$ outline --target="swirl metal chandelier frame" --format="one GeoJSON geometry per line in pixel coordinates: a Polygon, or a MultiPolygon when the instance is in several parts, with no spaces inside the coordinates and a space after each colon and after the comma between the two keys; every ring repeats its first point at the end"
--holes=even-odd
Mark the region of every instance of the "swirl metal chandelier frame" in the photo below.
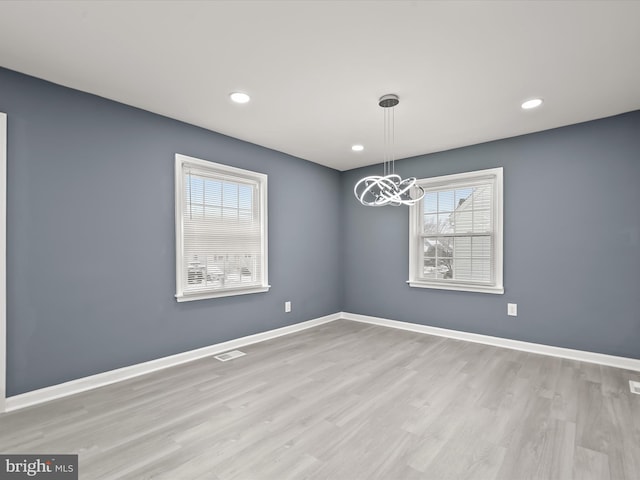
{"type": "Polygon", "coordinates": [[[358,181],[354,187],[354,194],[361,204],[368,206],[387,206],[413,205],[424,197],[424,189],[416,184],[416,178],[412,177],[404,179],[399,175],[395,173],[395,159],[393,149],[395,141],[394,108],[399,102],[399,97],[394,94],[387,94],[380,98],[378,104],[384,110],[384,149],[383,176],[374,175],[365,177],[358,181]]]}

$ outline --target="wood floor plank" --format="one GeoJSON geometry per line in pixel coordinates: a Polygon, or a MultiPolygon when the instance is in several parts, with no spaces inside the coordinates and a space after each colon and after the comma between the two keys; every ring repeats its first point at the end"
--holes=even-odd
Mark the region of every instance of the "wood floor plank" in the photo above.
{"type": "Polygon", "coordinates": [[[582,447],[578,446],[575,451],[574,474],[574,479],[593,480],[609,480],[611,479],[607,455],[582,447]]]}
{"type": "Polygon", "coordinates": [[[264,480],[367,480],[462,479],[637,480],[640,476],[640,396],[629,393],[628,380],[640,380],[640,373],[348,321],[337,321],[298,333],[241,348],[247,355],[225,363],[208,358],[0,416],[0,451],[4,453],[78,453],[81,479],[264,480]]]}
{"type": "Polygon", "coordinates": [[[575,423],[558,420],[554,420],[553,438],[552,440],[554,447],[552,453],[549,475],[552,475],[559,480],[568,480],[572,478],[572,474],[575,454],[575,442],[576,430],[575,423]]]}

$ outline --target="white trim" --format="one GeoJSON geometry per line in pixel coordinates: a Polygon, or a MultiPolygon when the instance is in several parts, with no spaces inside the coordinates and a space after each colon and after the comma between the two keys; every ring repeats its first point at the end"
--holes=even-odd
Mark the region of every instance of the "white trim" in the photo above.
{"type": "Polygon", "coordinates": [[[420,333],[455,339],[533,353],[557,357],[636,371],[640,371],[640,359],[615,356],[591,352],[509,339],[478,334],[423,325],[357,314],[342,312],[340,317],[343,319],[420,333]]]}
{"type": "Polygon", "coordinates": [[[191,293],[180,295],[176,294],[175,297],[178,302],[184,302],[189,301],[224,297],[266,292],[270,290],[270,284],[263,287],[256,287],[241,289],[228,289],[223,291],[215,292],[209,291],[201,293],[191,293]]]}
{"type": "Polygon", "coordinates": [[[6,411],[12,411],[104,386],[167,368],[215,355],[248,345],[261,342],[314,327],[340,319],[340,312],[289,326],[276,329],[185,352],[114,370],[86,377],[28,392],[7,398],[6,403],[6,411]]]}
{"type": "Polygon", "coordinates": [[[175,158],[175,218],[176,252],[176,292],[175,297],[178,302],[182,302],[256,293],[267,292],[270,288],[268,277],[268,176],[265,174],[196,158],[176,153],[175,158]],[[245,288],[240,287],[216,290],[209,290],[201,292],[185,292],[184,280],[182,274],[184,266],[184,248],[183,244],[184,234],[183,207],[184,196],[183,177],[183,168],[185,164],[222,177],[227,177],[234,182],[239,180],[255,182],[259,185],[260,202],[261,254],[261,285],[255,285],[245,288]]]}
{"type": "Polygon", "coordinates": [[[6,407],[6,224],[7,202],[7,115],[4,113],[0,113],[0,413],[4,412],[6,407]]]}
{"type": "Polygon", "coordinates": [[[98,374],[10,397],[6,399],[6,411],[12,411],[115,383],[142,375],[250,345],[311,328],[338,320],[353,321],[425,334],[432,335],[539,354],[598,364],[640,372],[640,360],[603,354],[508,339],[447,329],[345,312],[339,312],[293,325],[232,340],[218,344],[98,374]]]}
{"type": "Polygon", "coordinates": [[[444,282],[440,283],[435,283],[412,281],[407,281],[410,287],[425,288],[444,290],[464,291],[495,294],[504,294],[504,288],[500,287],[494,287],[478,285],[453,283],[449,284],[444,282]]]}
{"type": "Polygon", "coordinates": [[[504,294],[503,275],[503,223],[504,219],[503,210],[503,167],[495,168],[436,177],[419,179],[416,183],[426,191],[436,190],[446,187],[456,188],[462,185],[466,186],[489,181],[490,180],[494,182],[492,205],[493,220],[492,218],[494,245],[493,249],[494,271],[494,284],[480,285],[471,282],[455,281],[437,281],[421,278],[421,263],[423,258],[422,229],[422,222],[423,206],[422,202],[412,205],[409,209],[409,279],[407,283],[411,287],[496,294],[504,294]]]}

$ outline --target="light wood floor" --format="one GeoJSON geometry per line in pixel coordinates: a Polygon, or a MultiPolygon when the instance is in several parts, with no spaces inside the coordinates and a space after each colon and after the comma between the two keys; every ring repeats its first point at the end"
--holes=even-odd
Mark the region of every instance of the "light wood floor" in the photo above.
{"type": "Polygon", "coordinates": [[[134,479],[209,480],[246,479],[264,480],[307,479],[363,480],[440,479],[640,479],[640,396],[629,393],[628,379],[640,380],[639,373],[346,321],[340,321],[241,349],[248,355],[225,363],[209,358],[2,416],[0,420],[0,453],[79,453],[80,479],[134,479]]]}

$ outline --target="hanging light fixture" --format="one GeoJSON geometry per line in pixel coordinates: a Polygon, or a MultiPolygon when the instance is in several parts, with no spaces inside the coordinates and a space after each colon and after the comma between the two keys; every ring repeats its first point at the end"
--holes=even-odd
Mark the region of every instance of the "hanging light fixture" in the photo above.
{"type": "Polygon", "coordinates": [[[410,206],[421,200],[424,196],[424,189],[417,185],[415,176],[403,180],[400,175],[395,173],[395,159],[393,150],[395,139],[394,108],[399,102],[399,97],[394,94],[387,94],[380,98],[378,104],[384,110],[384,153],[383,176],[367,176],[358,181],[354,188],[354,193],[357,199],[365,206],[382,206],[389,205],[393,206],[406,205],[410,206]]]}

